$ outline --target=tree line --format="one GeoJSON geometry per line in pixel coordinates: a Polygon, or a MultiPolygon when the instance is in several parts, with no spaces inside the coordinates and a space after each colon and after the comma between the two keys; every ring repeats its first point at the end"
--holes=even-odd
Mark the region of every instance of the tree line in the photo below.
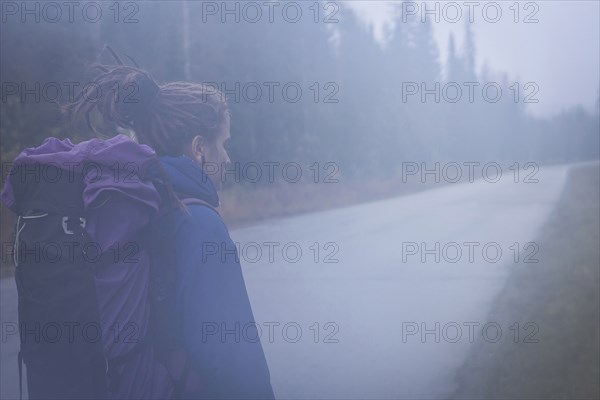
{"type": "Polygon", "coordinates": [[[336,162],[345,177],[360,174],[394,175],[402,162],[464,161],[533,162],[542,164],[565,163],[599,158],[599,101],[593,114],[578,106],[548,119],[535,118],[524,112],[528,101],[543,101],[543,92],[535,82],[515,82],[488,68],[476,74],[474,34],[468,26],[464,51],[458,56],[453,38],[448,45],[449,56],[444,77],[430,23],[397,21],[393,35],[384,48],[374,40],[371,26],[366,25],[345,3],[300,2],[303,17],[293,22],[290,17],[252,21],[227,14],[225,23],[219,15],[207,13],[215,2],[123,2],[102,4],[104,17],[94,22],[81,18],[55,22],[31,20],[24,22],[9,15],[2,24],[1,68],[2,92],[0,129],[3,161],[10,161],[22,148],[37,145],[47,136],[68,137],[81,141],[92,135],[82,126],[66,126],[54,101],[64,102],[91,79],[87,68],[94,62],[114,62],[103,48],[107,43],[121,55],[126,54],[160,82],[183,80],[207,82],[227,93],[232,115],[232,159],[239,162],[336,162]]]}

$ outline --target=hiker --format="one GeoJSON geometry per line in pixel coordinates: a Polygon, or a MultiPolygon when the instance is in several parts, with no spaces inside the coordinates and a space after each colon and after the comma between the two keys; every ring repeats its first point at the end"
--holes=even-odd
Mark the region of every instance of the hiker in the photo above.
{"type": "Polygon", "coordinates": [[[94,112],[99,111],[104,123],[114,130],[132,132],[136,141],[121,134],[106,140],[96,139],[74,144],[68,139],[47,138],[40,147],[25,149],[16,159],[2,193],[2,201],[18,215],[15,243],[15,275],[19,296],[19,317],[21,336],[19,372],[22,358],[27,368],[29,398],[99,399],[226,398],[274,399],[270,375],[258,332],[247,329],[256,326],[235,246],[219,213],[220,169],[230,162],[224,146],[229,139],[230,118],[225,96],[207,85],[183,82],[158,85],[146,71],[121,64],[101,66],[91,88],[97,94],[83,92],[64,109],[68,116],[76,120],[83,117],[94,132],[94,112]],[[32,326],[93,327],[100,333],[90,340],[72,340],[65,334],[55,343],[27,339],[32,326]],[[68,251],[51,260],[30,255],[38,244],[68,244],[68,251]],[[40,179],[31,173],[33,167],[65,168],[59,179],[40,179]]]}
{"type": "Polygon", "coordinates": [[[225,147],[230,140],[230,116],[225,96],[214,88],[203,84],[179,82],[158,85],[148,73],[138,68],[124,65],[109,66],[105,65],[93,83],[108,96],[92,103],[82,96],[69,106],[70,116],[87,115],[96,108],[105,122],[133,132],[138,142],[151,148],[157,153],[157,161],[148,170],[161,197],[160,218],[148,240],[151,263],[159,264],[150,280],[163,284],[153,305],[154,310],[167,309],[156,320],[160,326],[154,328],[156,346],[174,381],[176,398],[235,398],[274,399],[269,370],[257,330],[251,331],[256,325],[244,281],[236,248],[218,211],[219,199],[217,192],[221,187],[221,173],[230,161],[225,147]],[[123,101],[130,92],[135,87],[134,102],[123,101]],[[172,270],[159,267],[174,264],[172,270]],[[169,281],[175,277],[175,282],[170,286],[169,281]],[[216,245],[220,251],[213,251],[216,245]]]}

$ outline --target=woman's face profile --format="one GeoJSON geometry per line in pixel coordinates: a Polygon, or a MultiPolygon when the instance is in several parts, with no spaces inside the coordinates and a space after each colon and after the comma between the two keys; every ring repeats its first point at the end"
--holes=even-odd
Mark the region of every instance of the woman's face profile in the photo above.
{"type": "Polygon", "coordinates": [[[231,163],[226,147],[227,147],[231,139],[230,132],[230,117],[227,115],[219,131],[214,140],[210,141],[206,146],[203,153],[205,168],[205,172],[209,177],[217,190],[221,189],[223,184],[222,175],[223,170],[231,163]]]}

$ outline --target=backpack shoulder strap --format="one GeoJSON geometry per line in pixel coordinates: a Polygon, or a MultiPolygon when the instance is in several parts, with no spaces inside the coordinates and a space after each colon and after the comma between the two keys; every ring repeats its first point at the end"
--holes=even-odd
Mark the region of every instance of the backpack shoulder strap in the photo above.
{"type": "Polygon", "coordinates": [[[192,205],[202,205],[207,207],[211,209],[219,215],[220,215],[216,208],[214,206],[207,202],[203,200],[196,198],[182,198],[181,201],[183,204],[187,206],[192,205]]]}
{"type": "MultiPolygon", "coordinates": [[[[194,387],[202,384],[202,379],[198,373],[193,369],[189,356],[186,352],[175,348],[165,347],[165,342],[174,338],[177,340],[178,333],[182,338],[182,328],[180,324],[177,320],[172,320],[173,316],[178,314],[173,312],[174,308],[172,286],[164,285],[161,283],[168,280],[168,276],[173,276],[173,272],[166,268],[160,268],[161,266],[169,265],[168,259],[163,262],[154,263],[155,268],[151,268],[151,273],[154,273],[155,279],[150,281],[155,285],[155,291],[162,293],[166,296],[158,302],[153,303],[154,311],[155,329],[160,329],[160,326],[164,325],[165,315],[168,315],[171,319],[170,327],[167,335],[162,330],[157,330],[157,335],[155,339],[158,343],[157,350],[166,365],[173,381],[174,391],[172,398],[176,399],[183,398],[189,386],[194,387]]],[[[190,197],[183,197],[180,193],[176,193],[180,200],[186,207],[192,205],[201,205],[209,208],[220,216],[219,213],[213,205],[204,200],[190,197]]],[[[170,253],[173,258],[169,264],[174,266],[176,258],[173,253],[170,253]]],[[[156,261],[160,258],[160,254],[154,256],[156,261]]],[[[167,212],[171,213],[172,209],[167,212]]]]}

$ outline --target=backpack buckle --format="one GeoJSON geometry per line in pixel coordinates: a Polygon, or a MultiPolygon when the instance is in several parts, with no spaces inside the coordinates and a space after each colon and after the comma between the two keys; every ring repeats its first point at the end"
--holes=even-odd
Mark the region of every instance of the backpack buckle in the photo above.
{"type": "MultiPolygon", "coordinates": [[[[68,226],[69,218],[68,216],[64,216],[63,218],[62,216],[62,227],[65,234],[72,235],[75,233],[74,231],[69,229],[68,226]]],[[[86,224],[86,219],[82,217],[79,218],[80,224],[78,225],[82,228],[85,228],[86,224]]]]}

